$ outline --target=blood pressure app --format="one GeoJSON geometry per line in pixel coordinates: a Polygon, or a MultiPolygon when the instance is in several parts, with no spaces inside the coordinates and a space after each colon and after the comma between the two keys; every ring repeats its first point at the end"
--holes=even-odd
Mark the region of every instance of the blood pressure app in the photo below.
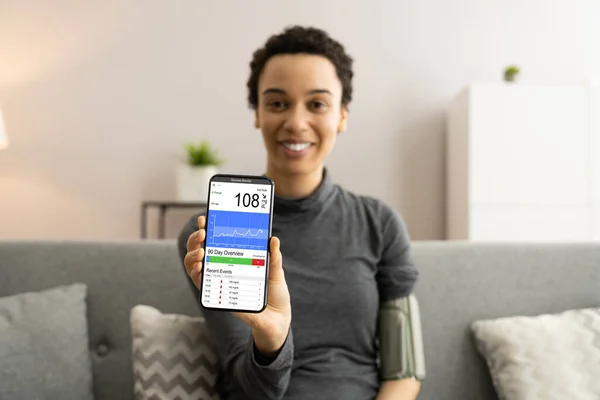
{"type": "MultiPolygon", "coordinates": [[[[212,181],[210,189],[209,204],[206,223],[205,261],[203,270],[202,303],[205,307],[257,311],[263,309],[265,292],[267,259],[271,218],[270,213],[272,197],[272,188],[271,184],[249,183],[236,183],[220,181],[212,181]]],[[[249,182],[261,182],[262,180],[253,179],[249,182]]]]}

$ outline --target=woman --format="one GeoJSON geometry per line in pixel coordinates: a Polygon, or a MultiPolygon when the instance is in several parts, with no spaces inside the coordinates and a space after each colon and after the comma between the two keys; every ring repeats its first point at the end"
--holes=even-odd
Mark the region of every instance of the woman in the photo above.
{"type": "MultiPolygon", "coordinates": [[[[352,59],[345,52],[344,47],[321,30],[296,26],[270,38],[253,56],[248,84],[248,100],[255,113],[255,127],[260,129],[267,152],[266,173],[275,183],[275,192],[268,304],[261,314],[203,311],[217,349],[221,363],[219,390],[222,399],[344,399],[415,399],[420,385],[416,380],[404,379],[380,382],[378,370],[377,321],[380,303],[409,295],[419,275],[411,260],[409,238],[402,218],[386,204],[372,197],[356,195],[335,184],[324,164],[340,133],[345,130],[352,93],[352,59]]],[[[179,236],[180,253],[196,297],[201,281],[205,217],[192,218],[179,236]]]]}

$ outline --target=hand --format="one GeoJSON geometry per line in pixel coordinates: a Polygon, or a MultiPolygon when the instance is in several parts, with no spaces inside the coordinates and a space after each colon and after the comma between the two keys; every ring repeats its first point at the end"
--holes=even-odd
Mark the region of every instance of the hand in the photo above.
{"type": "MultiPolygon", "coordinates": [[[[290,297],[282,266],[282,256],[280,250],[280,243],[278,237],[272,237],[270,241],[270,253],[267,307],[260,313],[231,312],[237,317],[251,327],[257,349],[267,357],[277,352],[286,340],[291,322],[291,306],[290,297]]],[[[199,216],[198,221],[199,230],[190,235],[187,242],[187,253],[184,260],[187,273],[198,289],[200,289],[204,256],[203,244],[206,236],[205,225],[206,220],[205,216],[199,216]]]]}

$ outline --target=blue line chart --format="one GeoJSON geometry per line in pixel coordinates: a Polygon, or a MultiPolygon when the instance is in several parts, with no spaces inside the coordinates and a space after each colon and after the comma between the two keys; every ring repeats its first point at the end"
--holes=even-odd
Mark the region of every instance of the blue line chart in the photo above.
{"type": "Polygon", "coordinates": [[[208,212],[207,227],[207,246],[256,250],[267,250],[269,231],[269,215],[264,213],[255,213],[228,211],[212,210],[208,212]]]}

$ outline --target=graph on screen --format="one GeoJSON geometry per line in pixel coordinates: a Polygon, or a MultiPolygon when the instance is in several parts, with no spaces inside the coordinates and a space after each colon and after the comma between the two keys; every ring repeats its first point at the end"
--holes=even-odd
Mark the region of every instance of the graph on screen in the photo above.
{"type": "Polygon", "coordinates": [[[207,227],[207,245],[216,247],[261,250],[267,250],[268,241],[269,215],[264,213],[249,213],[243,212],[221,211],[216,210],[209,212],[207,227]]]}

